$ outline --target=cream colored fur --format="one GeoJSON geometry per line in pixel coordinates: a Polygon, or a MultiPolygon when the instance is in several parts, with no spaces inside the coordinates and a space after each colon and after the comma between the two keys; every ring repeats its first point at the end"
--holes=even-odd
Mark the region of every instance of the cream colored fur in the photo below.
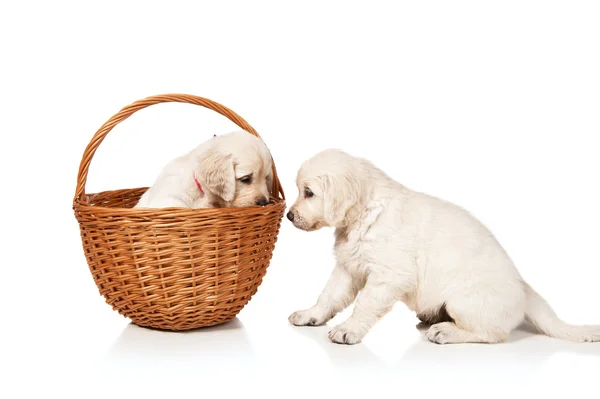
{"type": "Polygon", "coordinates": [[[195,208],[234,207],[264,205],[270,200],[273,176],[270,152],[262,140],[245,131],[236,131],[227,134],[214,137],[206,141],[190,152],[175,159],[165,166],[153,185],[145,192],[136,206],[138,208],[165,208],[172,207],[195,208]],[[201,185],[202,191],[196,186],[195,177],[201,185]],[[246,181],[249,175],[250,181],[246,181]]]}
{"type": "Polygon", "coordinates": [[[326,150],[305,162],[297,174],[297,184],[300,194],[288,216],[298,228],[311,231],[325,226],[335,227],[335,252],[337,263],[322,293],[313,307],[293,313],[288,319],[295,325],[323,325],[357,298],[352,315],[329,332],[330,339],[335,343],[352,344],[359,343],[372,327],[400,300],[430,324],[426,333],[427,340],[440,344],[463,343],[498,343],[506,340],[512,330],[526,318],[541,332],[553,337],[576,342],[600,342],[600,326],[573,326],[560,320],[545,301],[523,280],[505,251],[488,229],[466,211],[455,205],[429,195],[413,191],[393,180],[367,160],[351,156],[339,150],[326,150]]]}

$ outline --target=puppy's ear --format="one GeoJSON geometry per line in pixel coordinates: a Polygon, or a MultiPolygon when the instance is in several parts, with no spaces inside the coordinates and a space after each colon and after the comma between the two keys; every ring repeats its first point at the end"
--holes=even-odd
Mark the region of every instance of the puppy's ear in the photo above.
{"type": "Polygon", "coordinates": [[[336,227],[340,225],[350,207],[358,202],[360,198],[360,185],[358,181],[354,176],[348,175],[342,177],[324,176],[324,220],[329,226],[336,227]]]}
{"type": "Polygon", "coordinates": [[[266,178],[267,189],[269,194],[269,197],[272,198],[274,197],[273,188],[273,175],[271,172],[266,178]]]}
{"type": "Polygon", "coordinates": [[[235,174],[232,155],[223,153],[213,149],[205,152],[202,156],[199,166],[198,176],[207,190],[228,202],[233,201],[235,194],[235,174]]]}

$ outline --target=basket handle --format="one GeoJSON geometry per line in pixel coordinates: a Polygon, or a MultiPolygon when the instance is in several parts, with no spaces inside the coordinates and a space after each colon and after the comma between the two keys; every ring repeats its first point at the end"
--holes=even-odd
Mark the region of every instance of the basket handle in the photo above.
{"type": "MultiPolygon", "coordinates": [[[[170,102],[176,102],[193,104],[205,107],[214,111],[226,117],[244,130],[260,138],[259,134],[241,117],[233,111],[226,107],[218,103],[208,99],[192,95],[184,94],[166,94],[162,95],[151,96],[133,103],[125,107],[107,121],[95,134],[88,145],[85,150],[80,164],[74,201],[77,201],[85,195],[85,187],[87,180],[88,170],[92,159],[97,149],[107,135],[115,126],[129,117],[136,112],[142,109],[155,104],[170,102]]],[[[273,191],[274,195],[280,194],[282,199],[286,199],[276,171],[275,163],[273,161],[273,191]]]]}

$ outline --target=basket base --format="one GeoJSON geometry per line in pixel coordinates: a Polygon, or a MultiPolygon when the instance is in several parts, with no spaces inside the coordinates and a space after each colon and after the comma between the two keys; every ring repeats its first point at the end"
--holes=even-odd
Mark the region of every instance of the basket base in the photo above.
{"type": "Polygon", "coordinates": [[[164,312],[159,311],[151,313],[145,312],[131,312],[126,309],[122,309],[111,304],[108,298],[105,298],[107,303],[111,305],[113,309],[137,326],[160,331],[177,332],[194,330],[216,326],[227,323],[236,318],[247,302],[228,309],[218,309],[213,312],[195,310],[188,313],[178,313],[175,315],[166,314],[166,309],[160,309],[164,312]]]}
{"type": "Polygon", "coordinates": [[[128,318],[132,324],[138,327],[153,331],[164,332],[170,333],[200,331],[204,329],[210,329],[213,327],[223,326],[236,320],[238,316],[234,316],[223,320],[214,321],[200,325],[195,327],[191,326],[179,327],[158,327],[153,324],[152,325],[144,324],[139,324],[128,318]]]}

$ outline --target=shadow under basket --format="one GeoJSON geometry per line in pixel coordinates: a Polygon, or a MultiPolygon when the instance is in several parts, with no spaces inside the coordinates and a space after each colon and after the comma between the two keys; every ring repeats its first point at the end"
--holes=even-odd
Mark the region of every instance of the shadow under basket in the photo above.
{"type": "Polygon", "coordinates": [[[139,109],[162,102],[183,102],[204,106],[224,115],[243,129],[257,136],[256,131],[234,112],[210,100],[190,95],[175,94],[150,97],[136,102],[125,108],[104,124],[86,148],[80,167],[73,207],[80,229],[83,247],[89,268],[100,293],[115,310],[139,326],[178,331],[221,324],[234,318],[256,293],[270,263],[285,209],[285,198],[274,166],[273,192],[274,198],[269,205],[261,207],[189,209],[181,208],[149,209],[132,209],[147,188],[137,188],[86,194],[85,187],[89,165],[98,146],[113,127],[139,109]]]}

